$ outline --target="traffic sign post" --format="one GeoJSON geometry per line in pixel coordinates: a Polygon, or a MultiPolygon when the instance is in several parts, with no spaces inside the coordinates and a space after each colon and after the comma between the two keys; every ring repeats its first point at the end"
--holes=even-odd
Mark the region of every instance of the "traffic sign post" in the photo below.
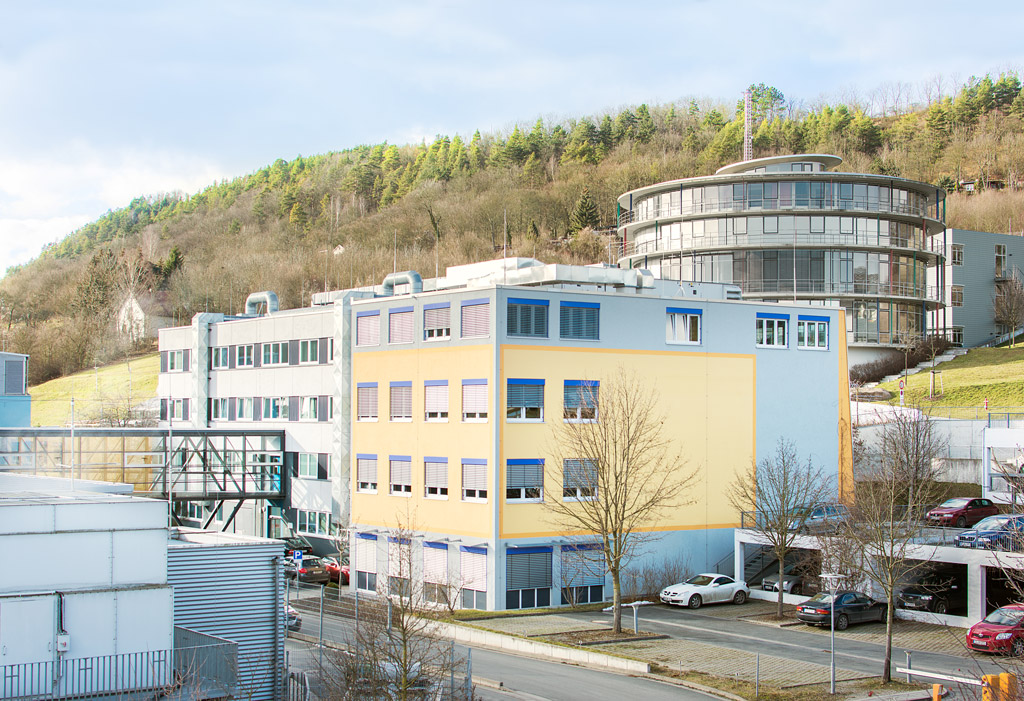
{"type": "Polygon", "coordinates": [[[905,381],[901,379],[899,382],[899,386],[900,406],[904,406],[904,393],[905,381]]]}

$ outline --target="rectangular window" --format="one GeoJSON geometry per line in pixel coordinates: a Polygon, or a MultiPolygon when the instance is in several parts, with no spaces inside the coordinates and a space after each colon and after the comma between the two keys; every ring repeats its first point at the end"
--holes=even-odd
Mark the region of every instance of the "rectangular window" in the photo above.
{"type": "Polygon", "coordinates": [[[564,383],[564,407],[563,418],[567,421],[592,421],[596,419],[599,400],[599,381],[567,380],[564,383]]]}
{"type": "Polygon", "coordinates": [[[402,538],[388,537],[388,586],[390,595],[407,598],[411,595],[411,544],[409,538],[402,538]]]}
{"type": "Polygon", "coordinates": [[[953,307],[963,307],[964,291],[964,285],[951,285],[950,304],[953,307]]]}
{"type": "Polygon", "coordinates": [[[960,347],[963,346],[964,340],[964,327],[954,326],[949,329],[949,339],[952,345],[960,347]]]}
{"type": "Polygon", "coordinates": [[[955,266],[962,266],[964,261],[964,244],[951,244],[951,264],[955,266]]]}
{"type": "Polygon", "coordinates": [[[425,420],[430,421],[448,421],[449,405],[448,380],[426,380],[425,385],[425,420]]]}
{"type": "Polygon", "coordinates": [[[413,306],[401,307],[389,309],[389,344],[404,344],[413,342],[414,327],[413,306]]]}
{"type": "Polygon", "coordinates": [[[379,345],[380,339],[380,311],[365,311],[356,313],[356,346],[375,346],[379,345]]]}
{"type": "Polygon", "coordinates": [[[489,299],[475,299],[473,300],[464,300],[461,304],[461,338],[484,337],[489,336],[489,299]]]}
{"type": "Polygon", "coordinates": [[[357,486],[357,491],[365,493],[377,493],[377,454],[357,454],[356,458],[357,486]]]}
{"type": "Polygon", "coordinates": [[[798,315],[797,348],[828,350],[828,337],[829,321],[828,317],[798,315]]]}
{"type": "Polygon", "coordinates": [[[702,310],[698,309],[667,307],[667,316],[666,339],[668,343],[700,345],[701,341],[701,332],[702,310]]]}
{"type": "Polygon", "coordinates": [[[186,370],[184,362],[184,350],[175,350],[167,352],[167,368],[168,372],[177,372],[186,370]]]}
{"type": "Polygon", "coordinates": [[[262,420],[269,420],[274,419],[287,418],[289,401],[287,397],[263,397],[262,420]]]}
{"type": "Polygon", "coordinates": [[[451,335],[451,324],[450,303],[441,303],[425,304],[423,308],[424,339],[428,341],[433,340],[438,340],[449,339],[451,335]]]}
{"type": "Polygon", "coordinates": [[[174,399],[169,401],[170,409],[170,418],[174,420],[186,420],[187,418],[185,408],[186,400],[182,399],[174,399]]]}
{"type": "Polygon", "coordinates": [[[236,367],[252,367],[254,364],[254,348],[253,344],[236,346],[236,367]]]}
{"type": "Polygon", "coordinates": [[[544,379],[509,379],[507,385],[507,405],[506,416],[507,420],[543,421],[544,393],[544,379]]]}
{"type": "Polygon", "coordinates": [[[574,302],[561,301],[560,306],[560,335],[561,339],[599,340],[599,322],[600,304],[596,303],[574,302]]]}
{"type": "Polygon", "coordinates": [[[236,420],[253,420],[253,398],[249,397],[240,397],[236,399],[236,420]]]}
{"type": "Polygon", "coordinates": [[[229,347],[216,347],[211,349],[211,367],[214,369],[224,369],[229,367],[229,347]]]}
{"type": "Polygon", "coordinates": [[[300,406],[299,419],[306,421],[318,421],[318,397],[314,396],[308,397],[300,397],[300,406]]]}
{"type": "Polygon", "coordinates": [[[755,342],[758,347],[770,347],[783,348],[787,347],[787,336],[789,315],[766,313],[757,313],[755,342]]]}
{"type": "Polygon", "coordinates": [[[548,334],[548,312],[549,302],[545,300],[540,300],[513,298],[509,298],[507,308],[507,335],[512,336],[547,338],[548,334]]]}
{"type": "Polygon", "coordinates": [[[357,421],[376,421],[378,417],[378,386],[376,382],[368,383],[357,383],[357,421]]]}
{"type": "Polygon", "coordinates": [[[485,548],[469,546],[460,546],[460,564],[462,591],[462,607],[468,609],[486,609],[487,573],[487,552],[485,548]]]}
{"type": "Polygon", "coordinates": [[[424,457],[424,464],[425,486],[425,496],[429,498],[447,498],[448,492],[448,469],[447,458],[443,457],[424,457]]]}
{"type": "Polygon", "coordinates": [[[329,513],[323,512],[301,510],[297,510],[296,515],[296,529],[298,533],[312,535],[320,535],[324,536],[329,535],[329,513]]]}
{"type": "Polygon", "coordinates": [[[423,545],[423,565],[424,597],[428,602],[447,605],[451,605],[454,591],[449,585],[448,564],[448,546],[444,543],[425,541],[423,545]]]}
{"type": "Polygon", "coordinates": [[[464,501],[485,501],[488,495],[487,482],[487,462],[483,459],[471,459],[467,458],[462,460],[462,496],[464,501]]]}
{"type": "Polygon", "coordinates": [[[288,347],[289,345],[287,341],[264,343],[262,349],[262,365],[275,365],[288,364],[288,347]]]}
{"type": "Polygon", "coordinates": [[[563,463],[563,499],[567,501],[572,500],[594,499],[597,495],[598,485],[598,475],[596,462],[589,459],[565,459],[563,463]]]}
{"type": "Polygon", "coordinates": [[[390,421],[411,421],[412,417],[412,392],[411,381],[399,381],[390,383],[390,421]]]}
{"type": "Polygon", "coordinates": [[[318,479],[318,455],[314,453],[299,453],[298,458],[298,477],[318,479]]]}
{"type": "Polygon", "coordinates": [[[544,459],[509,459],[506,463],[506,501],[532,501],[542,501],[543,495],[544,459]]]}
{"type": "Polygon", "coordinates": [[[390,464],[389,493],[393,495],[410,496],[411,494],[412,479],[411,456],[406,456],[390,455],[390,464]]]}
{"type": "Polygon", "coordinates": [[[1006,245],[1000,244],[995,244],[995,278],[1002,278],[1007,276],[1007,260],[1006,245]]]}
{"type": "Polygon", "coordinates": [[[377,553],[377,535],[362,533],[356,533],[355,553],[356,585],[357,589],[376,592],[377,553]]]}
{"type": "Polygon", "coordinates": [[[561,550],[561,565],[562,605],[576,605],[601,602],[604,598],[604,583],[606,569],[601,544],[562,545],[561,550]]]}
{"type": "Polygon", "coordinates": [[[217,421],[217,420],[224,421],[228,420],[228,398],[215,398],[210,400],[210,419],[217,421]]]}
{"type": "Polygon", "coordinates": [[[319,339],[299,340],[299,364],[308,364],[318,363],[319,339]]]}
{"type": "Polygon", "coordinates": [[[462,420],[466,422],[485,422],[488,417],[487,394],[487,379],[463,379],[462,384],[462,420]]]}
{"type": "Polygon", "coordinates": [[[550,589],[552,585],[552,547],[519,548],[507,554],[506,599],[506,609],[514,609],[550,606],[550,589]]]}

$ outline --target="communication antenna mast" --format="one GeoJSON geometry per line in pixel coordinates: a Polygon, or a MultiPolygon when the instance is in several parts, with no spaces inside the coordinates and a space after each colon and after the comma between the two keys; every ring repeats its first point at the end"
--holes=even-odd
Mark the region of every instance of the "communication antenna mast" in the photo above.
{"type": "Polygon", "coordinates": [[[744,129],[743,152],[743,160],[748,161],[753,159],[752,137],[752,102],[751,93],[748,88],[744,94],[744,129]]]}

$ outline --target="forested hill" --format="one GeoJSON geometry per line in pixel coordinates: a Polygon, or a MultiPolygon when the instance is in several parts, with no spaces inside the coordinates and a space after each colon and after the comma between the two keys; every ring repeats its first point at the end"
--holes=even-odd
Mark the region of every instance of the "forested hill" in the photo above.
{"type": "MultiPolygon", "coordinates": [[[[396,265],[430,275],[439,267],[494,257],[507,228],[510,254],[534,256],[545,260],[586,263],[609,259],[607,244],[588,229],[615,225],[615,197],[628,190],[664,180],[709,173],[741,158],[743,127],[741,105],[684,101],[550,123],[540,120],[500,133],[442,136],[417,145],[375,144],[277,162],[248,175],[217,183],[192,196],[179,193],[141,197],[70,234],[29,264],[11,269],[0,283],[0,309],[5,349],[31,354],[30,379],[33,383],[125,354],[110,331],[115,311],[128,289],[159,292],[182,323],[199,311],[239,311],[249,291],[276,290],[285,308],[308,304],[312,291],[333,288],[377,282],[396,265]]],[[[1019,185],[1024,167],[1024,94],[1016,74],[972,79],[951,95],[914,108],[895,99],[870,114],[855,104],[823,104],[802,110],[772,86],[752,86],[755,117],[754,157],[801,152],[835,153],[845,158],[841,170],[884,173],[935,183],[953,191],[961,181],[1019,185]]],[[[952,226],[1003,231],[1023,200],[1016,190],[952,196],[946,215],[952,226]]]]}

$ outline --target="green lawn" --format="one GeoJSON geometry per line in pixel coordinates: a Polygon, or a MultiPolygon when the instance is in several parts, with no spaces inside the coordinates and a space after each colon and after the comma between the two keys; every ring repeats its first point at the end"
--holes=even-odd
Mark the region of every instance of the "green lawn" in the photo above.
{"type": "MultiPolygon", "coordinates": [[[[1012,348],[987,348],[973,349],[967,354],[937,366],[937,370],[941,372],[943,391],[941,398],[928,399],[930,373],[926,370],[907,377],[906,404],[940,407],[982,407],[987,398],[989,403],[989,410],[1024,407],[1024,347],[1012,348]]],[[[898,381],[878,385],[893,393],[894,397],[889,403],[898,403],[898,381]]]]}
{"type": "Polygon", "coordinates": [[[31,422],[33,426],[61,426],[70,423],[71,397],[75,399],[75,421],[98,421],[113,411],[127,407],[129,402],[133,405],[155,398],[159,368],[159,354],[155,353],[53,380],[28,388],[32,399],[32,413],[31,422]]]}

